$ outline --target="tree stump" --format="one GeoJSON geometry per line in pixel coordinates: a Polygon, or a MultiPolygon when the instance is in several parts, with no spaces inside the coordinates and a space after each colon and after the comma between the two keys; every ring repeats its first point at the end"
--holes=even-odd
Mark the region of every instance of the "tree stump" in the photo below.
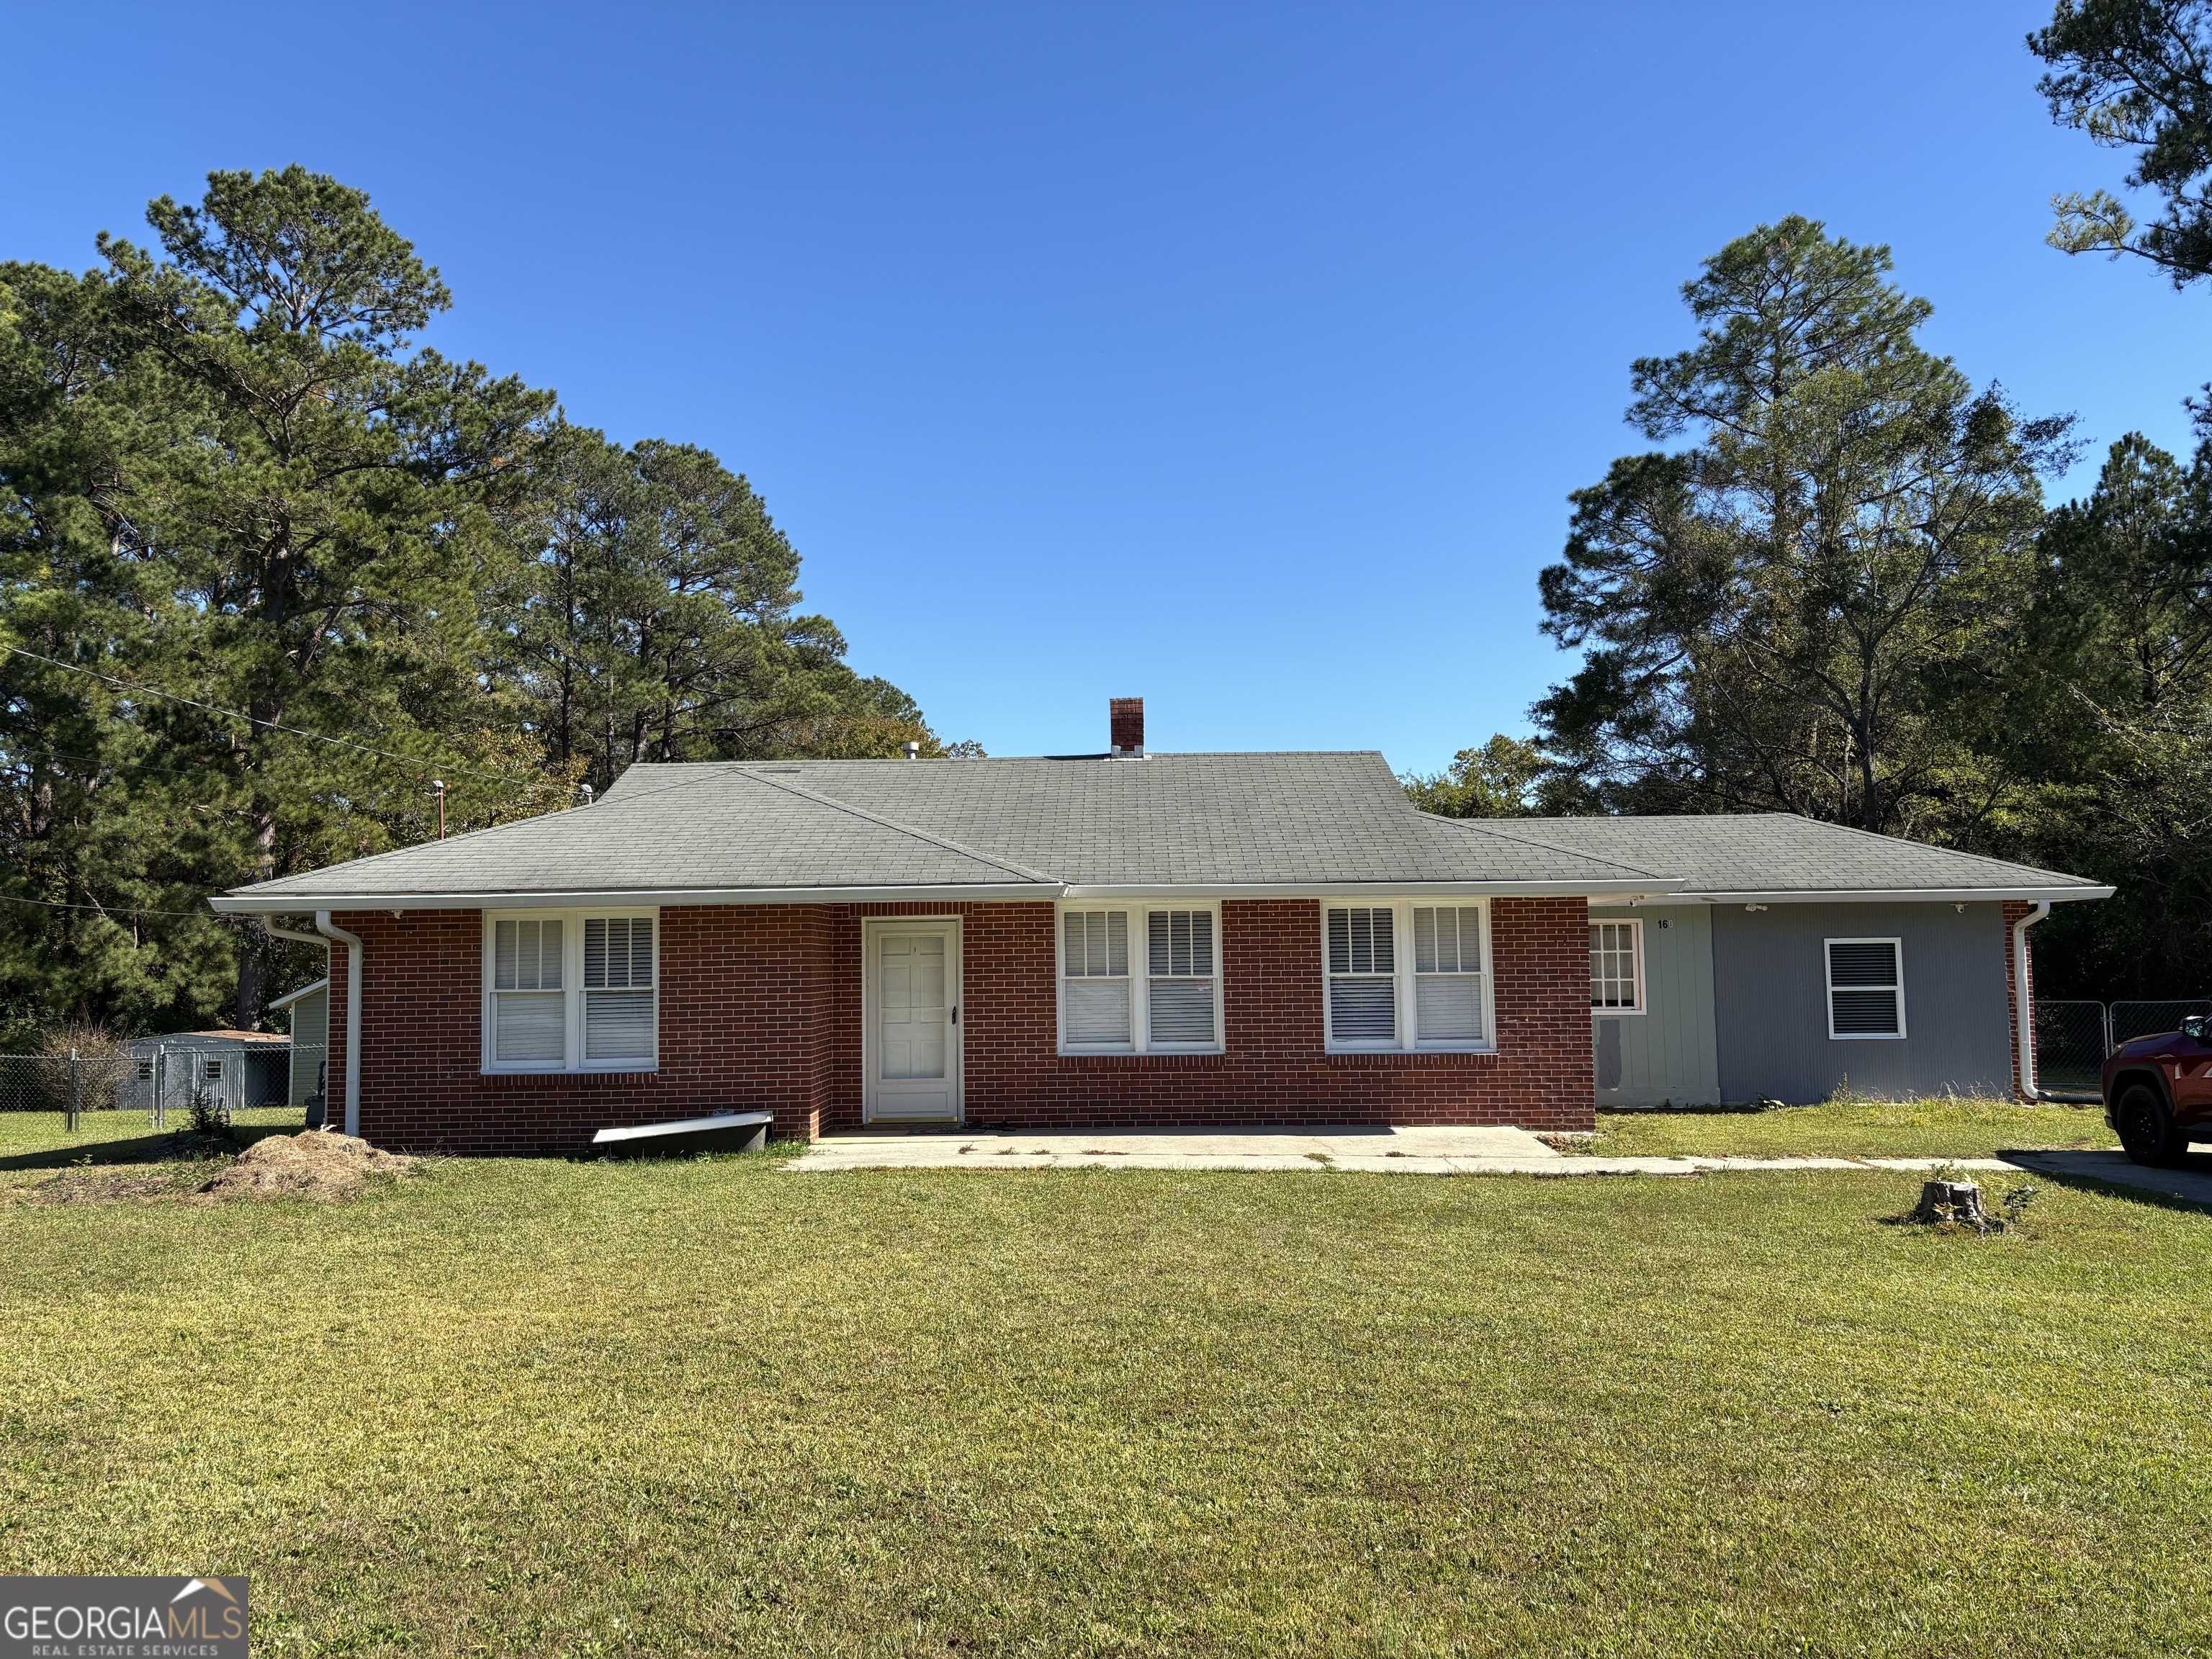
{"type": "Polygon", "coordinates": [[[1921,1199],[1913,1218],[1916,1221],[1932,1224],[1948,1221],[1984,1231],[1990,1224],[1983,1206],[1982,1188],[1975,1182],[1931,1180],[1924,1182],[1921,1199]]]}

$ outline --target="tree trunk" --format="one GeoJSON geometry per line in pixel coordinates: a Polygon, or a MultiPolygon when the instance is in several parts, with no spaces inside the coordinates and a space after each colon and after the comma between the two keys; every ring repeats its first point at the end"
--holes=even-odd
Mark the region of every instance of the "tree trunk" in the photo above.
{"type": "Polygon", "coordinates": [[[251,1031],[259,1030],[269,979],[268,965],[263,951],[269,940],[264,920],[256,916],[251,922],[241,945],[234,1012],[235,1029],[251,1031]]]}

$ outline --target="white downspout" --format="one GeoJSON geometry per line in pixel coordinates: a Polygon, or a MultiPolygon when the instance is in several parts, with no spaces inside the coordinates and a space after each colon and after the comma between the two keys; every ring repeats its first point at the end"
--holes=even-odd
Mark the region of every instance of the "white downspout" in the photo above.
{"type": "Polygon", "coordinates": [[[2027,928],[2050,915],[2051,902],[2039,901],[2032,911],[2013,925],[2013,946],[2017,1056],[2021,1093],[2030,1103],[2040,1098],[2034,1067],[2027,928]]]}
{"type": "Polygon", "coordinates": [[[320,910],[316,913],[317,931],[329,939],[345,943],[349,951],[344,1106],[344,1133],[350,1137],[359,1137],[360,1070],[360,1039],[364,943],[361,938],[333,925],[330,910],[320,910]]]}

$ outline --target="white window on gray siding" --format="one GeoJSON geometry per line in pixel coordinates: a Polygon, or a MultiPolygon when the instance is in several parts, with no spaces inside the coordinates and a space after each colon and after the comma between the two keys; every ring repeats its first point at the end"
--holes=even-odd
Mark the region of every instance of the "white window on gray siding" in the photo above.
{"type": "Polygon", "coordinates": [[[494,925],[493,1020],[492,1060],[501,1063],[544,1062],[559,1067],[566,1058],[566,998],[563,985],[563,927],[560,920],[501,920],[494,925]]]}
{"type": "Polygon", "coordinates": [[[1066,1047],[1129,1048],[1133,1038],[1127,911],[1073,911],[1062,915],[1062,960],[1064,1040],[1066,1047]]]}
{"type": "Polygon", "coordinates": [[[655,1054],[656,1008],[652,917],[590,917],[584,921],[583,1005],[584,1057],[587,1062],[603,1063],[623,1060],[651,1060],[655,1054]]]}
{"type": "Polygon", "coordinates": [[[1642,1011],[1640,977],[1638,923],[1632,921],[1593,922],[1589,927],[1589,946],[1592,1008],[1613,1012],[1634,1012],[1642,1011]]]}
{"type": "Polygon", "coordinates": [[[1902,981],[1900,939],[1833,939],[1824,941],[1831,1039],[1902,1039],[1906,1034],[1902,981]]]}
{"type": "Polygon", "coordinates": [[[1333,1044],[1395,1047],[1398,1040],[1394,913],[1389,906],[1330,908],[1326,911],[1326,945],[1328,971],[1328,1038],[1333,1044]]]}
{"type": "Polygon", "coordinates": [[[1147,915],[1149,1048],[1214,1047],[1218,1040],[1216,1027],[1216,955],[1212,912],[1208,909],[1151,910],[1147,915]]]}
{"type": "Polygon", "coordinates": [[[1481,1042],[1486,1036],[1481,908],[1468,907],[1416,907],[1413,910],[1416,1036],[1419,1042],[1470,1043],[1481,1042]]]}

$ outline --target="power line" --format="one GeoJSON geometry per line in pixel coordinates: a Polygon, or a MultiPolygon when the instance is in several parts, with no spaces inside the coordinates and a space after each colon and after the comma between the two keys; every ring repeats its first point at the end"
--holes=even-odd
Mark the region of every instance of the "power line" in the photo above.
{"type": "Polygon", "coordinates": [[[251,715],[149,687],[132,684],[80,665],[52,659],[11,645],[3,648],[15,655],[70,672],[85,674],[136,696],[153,696],[262,727],[351,749],[360,752],[428,769],[475,776],[509,783],[518,781],[517,775],[486,772],[466,767],[402,755],[349,740],[294,727],[272,720],[260,720],[251,715]]]}
{"type": "Polygon", "coordinates": [[[134,907],[66,903],[0,894],[0,902],[70,910],[89,911],[113,919],[116,915],[206,918],[210,913],[145,909],[134,907]]]}

